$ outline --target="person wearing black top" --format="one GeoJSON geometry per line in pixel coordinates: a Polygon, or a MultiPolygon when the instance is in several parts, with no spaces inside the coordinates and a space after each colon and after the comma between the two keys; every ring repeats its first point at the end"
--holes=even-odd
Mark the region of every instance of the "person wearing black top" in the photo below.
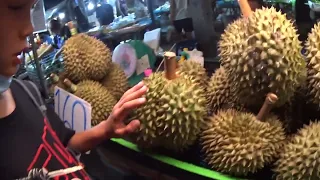
{"type": "Polygon", "coordinates": [[[97,7],[96,10],[96,17],[98,20],[101,26],[104,25],[108,25],[114,21],[114,15],[113,8],[110,4],[104,3],[102,3],[101,6],[97,7]]]}
{"type": "MultiPolygon", "coordinates": [[[[32,24],[30,18],[30,9],[37,0],[26,0],[22,1],[4,0],[0,5],[0,23],[6,25],[0,27],[0,134],[0,141],[1,145],[0,152],[0,180],[12,180],[26,177],[29,171],[36,168],[45,168],[49,171],[53,171],[79,165],[79,163],[67,149],[70,149],[76,152],[86,152],[109,138],[121,137],[138,129],[140,125],[140,120],[134,120],[127,124],[123,122],[132,109],[139,107],[147,101],[143,97],[147,90],[147,88],[142,82],[127,91],[116,105],[115,105],[111,114],[106,120],[89,130],[79,133],[65,127],[61,120],[51,108],[47,107],[47,111],[44,111],[45,107],[35,101],[29,91],[39,93],[38,91],[30,82],[18,81],[12,78],[21,62],[17,56],[26,48],[26,39],[33,31],[32,24]]],[[[78,172],[55,178],[56,179],[79,179],[86,180],[90,179],[84,170],[78,172]]]]}

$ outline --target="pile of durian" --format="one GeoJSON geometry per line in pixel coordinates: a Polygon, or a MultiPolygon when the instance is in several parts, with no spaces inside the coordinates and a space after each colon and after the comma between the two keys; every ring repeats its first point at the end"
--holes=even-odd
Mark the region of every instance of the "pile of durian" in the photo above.
{"type": "MultiPolygon", "coordinates": [[[[140,120],[141,124],[140,129],[128,138],[133,142],[142,150],[155,150],[163,148],[176,152],[183,153],[195,145],[200,146],[204,162],[213,170],[237,177],[252,177],[266,168],[273,170],[273,178],[279,180],[307,180],[320,179],[320,125],[317,121],[320,117],[320,23],[313,28],[305,45],[306,53],[302,55],[303,43],[299,41],[297,31],[293,24],[285,15],[273,8],[262,8],[253,12],[247,17],[242,17],[227,26],[219,44],[221,66],[210,78],[203,67],[190,59],[178,65],[175,54],[171,52],[165,53],[165,67],[163,72],[155,72],[143,80],[149,89],[145,95],[147,102],[133,112],[131,118],[140,120]]],[[[84,34],[77,34],[68,40],[63,48],[65,71],[60,77],[52,76],[58,86],[67,90],[89,102],[93,107],[92,116],[93,126],[107,118],[116,102],[128,88],[127,80],[123,71],[120,66],[111,62],[111,52],[103,43],[84,34]]]]}
{"type": "Polygon", "coordinates": [[[51,90],[52,91],[54,86],[57,86],[76,95],[91,104],[92,108],[92,126],[98,125],[101,121],[106,120],[112,111],[113,107],[122,96],[128,89],[128,80],[122,68],[117,64],[112,62],[112,55],[109,48],[101,41],[95,38],[82,33],[74,35],[66,41],[64,46],[62,48],[62,53],[64,65],[64,72],[58,75],[54,74],[51,75],[51,79],[53,83],[51,90]]]}
{"type": "Polygon", "coordinates": [[[302,54],[303,44],[299,41],[297,31],[293,24],[285,15],[273,8],[263,8],[257,10],[247,17],[243,17],[228,25],[219,43],[220,59],[221,66],[213,75],[208,83],[207,92],[209,96],[210,107],[213,113],[209,118],[210,120],[207,124],[207,129],[200,134],[200,144],[202,148],[205,162],[214,170],[238,177],[258,179],[265,179],[265,177],[253,176],[266,168],[272,169],[273,173],[269,179],[286,180],[313,180],[320,179],[320,124],[317,120],[320,116],[320,24],[315,25],[305,44],[306,53],[302,54]]]}
{"type": "Polygon", "coordinates": [[[166,53],[165,72],[156,72],[144,80],[149,89],[146,95],[147,103],[135,111],[135,117],[141,121],[141,127],[131,139],[143,150],[147,149],[156,151],[159,147],[182,153],[198,142],[202,150],[203,160],[212,169],[232,176],[259,179],[256,175],[267,168],[273,170],[273,176],[269,178],[289,180],[320,179],[320,123],[316,122],[320,115],[320,26],[316,25],[310,34],[305,47],[308,53],[302,54],[303,44],[299,41],[297,31],[293,24],[285,15],[273,8],[263,8],[255,11],[248,17],[243,17],[228,25],[220,40],[219,45],[221,67],[210,78],[205,74],[205,69],[195,62],[188,60],[177,67],[176,64],[169,66],[175,59],[171,53],[166,53]]]}

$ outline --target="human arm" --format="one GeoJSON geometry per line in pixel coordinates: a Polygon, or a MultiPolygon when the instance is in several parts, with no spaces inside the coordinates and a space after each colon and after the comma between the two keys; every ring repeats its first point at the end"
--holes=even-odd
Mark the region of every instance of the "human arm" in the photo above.
{"type": "Polygon", "coordinates": [[[122,97],[119,102],[115,105],[111,114],[106,121],[102,122],[98,125],[89,130],[73,135],[68,143],[68,147],[79,152],[85,152],[93,148],[99,144],[104,140],[116,137],[121,137],[125,135],[133,132],[139,128],[140,124],[139,120],[133,120],[128,125],[124,124],[124,121],[132,109],[136,108],[145,103],[146,99],[141,97],[146,93],[147,89],[143,83],[139,83],[139,84],[127,91],[122,97]]]}

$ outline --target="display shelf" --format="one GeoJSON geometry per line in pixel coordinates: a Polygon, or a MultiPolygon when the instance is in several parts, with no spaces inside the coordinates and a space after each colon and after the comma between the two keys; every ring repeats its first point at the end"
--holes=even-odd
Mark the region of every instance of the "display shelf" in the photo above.
{"type": "Polygon", "coordinates": [[[190,173],[197,175],[197,176],[209,179],[224,180],[241,180],[240,178],[236,178],[219,173],[220,172],[213,171],[209,169],[195,165],[191,163],[182,161],[165,155],[154,153],[149,153],[141,152],[136,145],[126,140],[122,139],[111,139],[111,141],[136,152],[140,153],[160,162],[174,167],[187,172],[190,173]]]}

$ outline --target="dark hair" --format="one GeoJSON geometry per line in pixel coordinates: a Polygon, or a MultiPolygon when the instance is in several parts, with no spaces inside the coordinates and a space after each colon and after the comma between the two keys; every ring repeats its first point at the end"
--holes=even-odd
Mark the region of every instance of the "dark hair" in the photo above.
{"type": "Polygon", "coordinates": [[[57,33],[61,31],[62,25],[60,21],[61,20],[55,19],[51,19],[48,24],[48,27],[51,32],[57,33]]]}

